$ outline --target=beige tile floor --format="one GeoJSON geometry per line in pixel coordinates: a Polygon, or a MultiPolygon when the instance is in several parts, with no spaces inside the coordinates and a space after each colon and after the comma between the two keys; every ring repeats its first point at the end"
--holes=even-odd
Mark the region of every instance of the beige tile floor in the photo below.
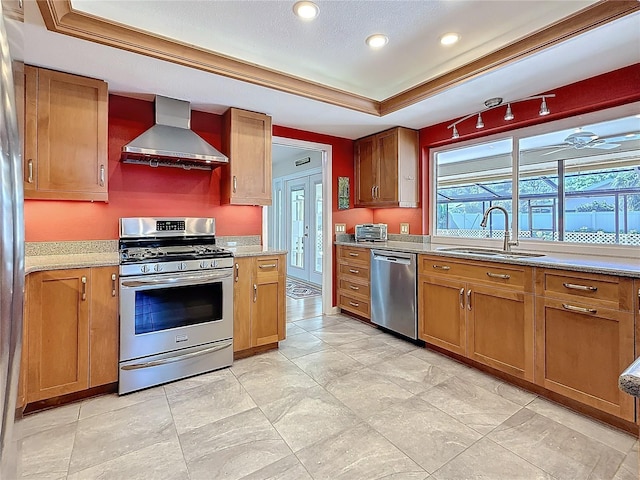
{"type": "Polygon", "coordinates": [[[423,348],[418,347],[344,316],[315,317],[288,323],[288,337],[279,350],[235,362],[231,368],[120,397],[110,394],[26,417],[18,428],[23,439],[20,462],[22,478],[41,479],[280,479],[285,480],[324,479],[487,479],[491,480],[550,479],[638,479],[638,441],[634,437],[608,427],[423,348]]]}

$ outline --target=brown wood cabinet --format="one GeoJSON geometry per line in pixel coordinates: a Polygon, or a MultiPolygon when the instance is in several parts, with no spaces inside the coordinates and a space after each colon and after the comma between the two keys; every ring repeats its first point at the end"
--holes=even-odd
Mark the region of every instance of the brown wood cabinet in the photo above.
{"type": "Polygon", "coordinates": [[[418,132],[402,127],[398,127],[367,137],[358,140],[355,144],[355,207],[415,207],[419,206],[418,191],[418,167],[419,151],[418,132]]]}
{"type": "Polygon", "coordinates": [[[533,274],[530,268],[484,262],[458,261],[447,258],[420,255],[419,263],[418,303],[419,307],[418,336],[424,341],[523,379],[534,381],[534,352],[533,321],[534,317],[533,274]]]}
{"type": "Polygon", "coordinates": [[[24,17],[24,0],[2,0],[2,6],[3,14],[10,18],[18,21],[23,23],[24,17]]]}
{"type": "Polygon", "coordinates": [[[117,381],[118,350],[117,281],[117,267],[90,268],[48,271],[32,273],[27,277],[28,305],[25,319],[27,355],[27,403],[80,391],[92,387],[117,381]]]}
{"type": "Polygon", "coordinates": [[[536,275],[536,364],[535,382],[550,390],[630,421],[635,420],[634,403],[633,398],[619,390],[617,384],[620,373],[635,359],[634,346],[634,298],[631,280],[617,277],[538,268],[536,275]]]}
{"type": "Polygon", "coordinates": [[[224,115],[223,151],[229,158],[229,164],[223,167],[221,184],[222,204],[245,205],[271,205],[272,175],[272,163],[271,159],[272,143],[272,130],[271,117],[264,114],[246,111],[234,108],[230,108],[224,115]]]}
{"type": "Polygon", "coordinates": [[[234,312],[234,352],[239,352],[253,348],[267,345],[276,344],[286,338],[286,315],[285,292],[286,264],[284,255],[235,258],[234,312]]]}
{"type": "Polygon", "coordinates": [[[366,319],[370,319],[370,250],[367,248],[342,246],[338,245],[336,248],[337,268],[337,295],[338,305],[341,309],[355,314],[366,319]]]}
{"type": "Polygon", "coordinates": [[[95,200],[104,201],[108,200],[107,125],[108,121],[108,96],[107,85],[104,81],[29,66],[25,66],[25,118],[24,185],[25,199],[95,200]]]}

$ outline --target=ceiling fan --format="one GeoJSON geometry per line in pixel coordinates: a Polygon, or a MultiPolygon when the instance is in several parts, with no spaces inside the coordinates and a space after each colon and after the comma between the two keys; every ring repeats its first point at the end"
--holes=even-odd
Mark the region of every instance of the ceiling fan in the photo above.
{"type": "Polygon", "coordinates": [[[549,146],[545,148],[554,148],[556,149],[542,155],[549,155],[568,149],[574,149],[579,150],[587,148],[593,148],[607,150],[614,149],[622,145],[618,143],[609,143],[606,138],[602,138],[591,132],[581,130],[567,136],[564,140],[562,144],[549,146]]]}

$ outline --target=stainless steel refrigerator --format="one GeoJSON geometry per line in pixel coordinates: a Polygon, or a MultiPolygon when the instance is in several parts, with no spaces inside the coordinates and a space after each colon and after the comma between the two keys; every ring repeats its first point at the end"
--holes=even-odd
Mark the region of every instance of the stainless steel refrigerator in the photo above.
{"type": "Polygon", "coordinates": [[[9,48],[9,42],[4,18],[0,18],[0,100],[2,111],[0,118],[0,318],[0,412],[1,416],[0,435],[0,479],[5,480],[15,478],[17,474],[17,448],[13,431],[16,408],[22,337],[22,324],[24,273],[24,233],[21,146],[19,137],[11,55],[9,48]]]}

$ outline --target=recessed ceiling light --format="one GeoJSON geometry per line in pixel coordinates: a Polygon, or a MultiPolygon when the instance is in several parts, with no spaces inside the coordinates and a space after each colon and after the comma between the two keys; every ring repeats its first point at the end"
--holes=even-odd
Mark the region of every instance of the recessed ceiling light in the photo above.
{"type": "Polygon", "coordinates": [[[314,3],[310,1],[298,1],[293,5],[293,10],[296,15],[302,19],[307,21],[312,20],[318,16],[319,12],[319,7],[314,3]]]}
{"type": "Polygon", "coordinates": [[[445,46],[449,46],[455,44],[460,38],[460,36],[456,33],[447,33],[440,38],[440,43],[445,46]]]}
{"type": "Polygon", "coordinates": [[[375,34],[368,37],[365,42],[369,47],[373,49],[377,49],[381,48],[387,44],[389,40],[388,37],[382,34],[375,34]]]}

